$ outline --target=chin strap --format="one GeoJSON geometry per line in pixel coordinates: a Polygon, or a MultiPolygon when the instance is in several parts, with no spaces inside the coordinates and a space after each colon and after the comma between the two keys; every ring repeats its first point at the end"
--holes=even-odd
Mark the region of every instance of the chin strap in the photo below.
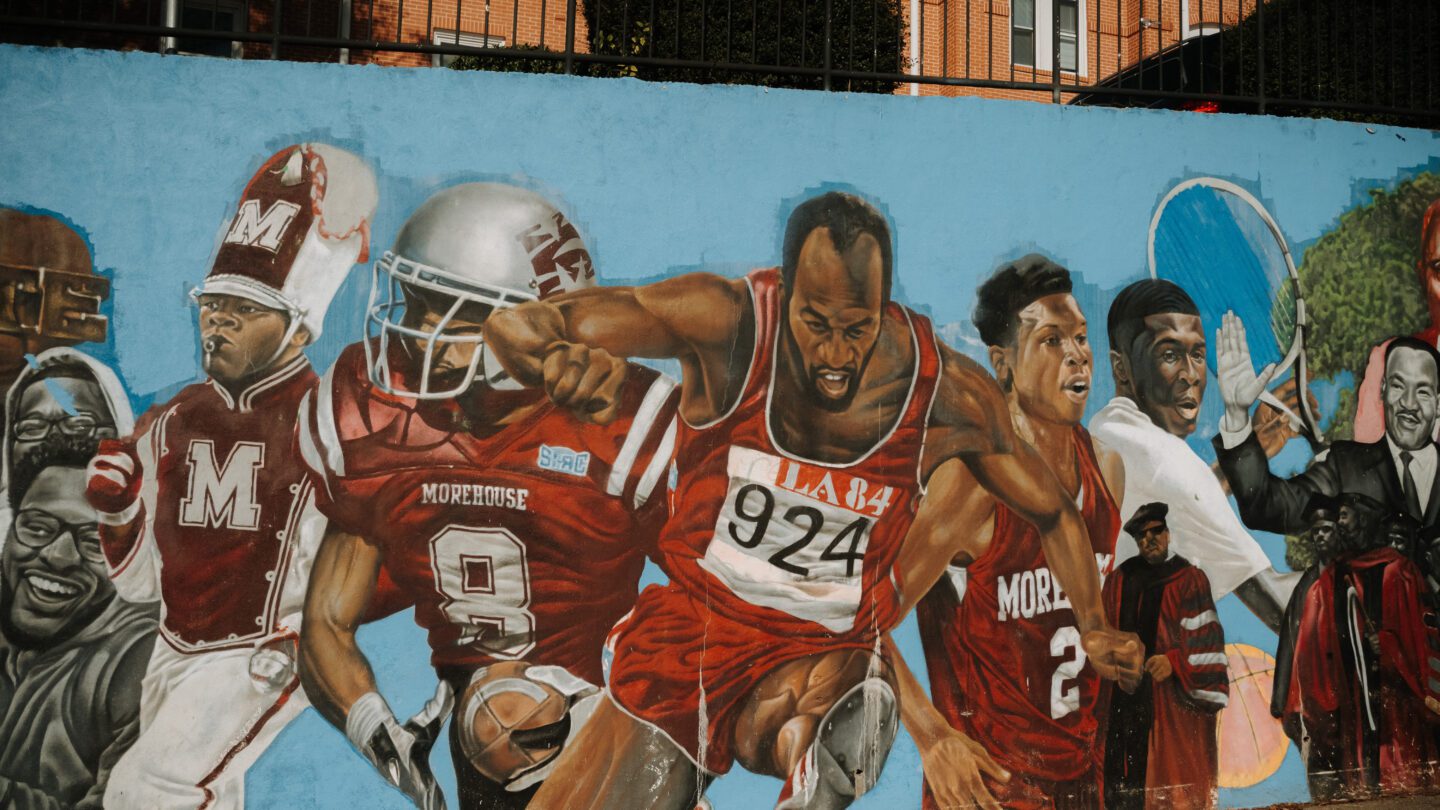
{"type": "Polygon", "coordinates": [[[295,336],[303,325],[304,311],[297,307],[289,311],[289,321],[285,332],[274,352],[258,372],[262,373],[274,367],[277,362],[288,348],[290,342],[295,336]]]}

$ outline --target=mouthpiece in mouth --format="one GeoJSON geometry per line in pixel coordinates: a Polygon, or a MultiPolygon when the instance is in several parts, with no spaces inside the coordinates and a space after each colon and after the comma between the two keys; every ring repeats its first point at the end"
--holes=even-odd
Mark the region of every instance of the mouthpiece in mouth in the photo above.
{"type": "Polygon", "coordinates": [[[218,347],[218,343],[215,338],[208,338],[203,341],[203,349],[207,354],[215,352],[218,347]]]}

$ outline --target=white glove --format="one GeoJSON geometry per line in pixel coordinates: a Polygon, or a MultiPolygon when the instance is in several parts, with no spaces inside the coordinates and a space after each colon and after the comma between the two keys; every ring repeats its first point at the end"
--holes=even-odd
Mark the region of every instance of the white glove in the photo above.
{"type": "Polygon", "coordinates": [[[346,736],[388,782],[409,797],[420,810],[446,810],[446,802],[429,766],[429,754],[444,722],[453,709],[454,694],[448,683],[442,680],[438,685],[435,694],[418,713],[402,725],[398,722],[385,700],[376,692],[365,693],[351,708],[346,719],[346,736]]]}

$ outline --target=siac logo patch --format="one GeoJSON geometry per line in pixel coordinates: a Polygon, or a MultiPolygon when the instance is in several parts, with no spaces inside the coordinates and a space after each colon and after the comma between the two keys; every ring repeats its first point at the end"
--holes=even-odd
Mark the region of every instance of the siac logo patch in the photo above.
{"type": "Polygon", "coordinates": [[[570,448],[558,446],[541,445],[536,464],[542,469],[577,476],[585,476],[592,456],[589,452],[578,452],[570,448]]]}

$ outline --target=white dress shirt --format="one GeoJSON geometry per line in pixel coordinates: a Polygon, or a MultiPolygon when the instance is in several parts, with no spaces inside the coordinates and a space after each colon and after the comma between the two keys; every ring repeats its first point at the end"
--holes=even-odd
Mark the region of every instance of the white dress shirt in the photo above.
{"type": "MultiPolygon", "coordinates": [[[[1186,442],[1157,426],[1129,398],[1115,397],[1091,419],[1089,430],[1100,442],[1120,454],[1125,466],[1126,485],[1121,513],[1122,522],[1129,519],[1140,506],[1154,501],[1169,504],[1167,523],[1171,536],[1171,549],[1202,569],[1208,578],[1216,601],[1233,591],[1239,584],[1272,567],[1267,555],[1236,515],[1211,467],[1192,450],[1186,442]]],[[[1139,553],[1134,539],[1122,531],[1116,541],[1115,566],[1139,553]]]]}
{"type": "MultiPolygon", "coordinates": [[[[1419,449],[1410,451],[1411,458],[1409,468],[1415,482],[1421,514],[1413,516],[1418,520],[1422,519],[1429,502],[1437,468],[1437,450],[1432,442],[1419,449]]],[[[1405,465],[1400,455],[1402,451],[1387,435],[1385,440],[1396,468],[1397,480],[1401,483],[1402,491],[1405,473],[1405,465]]]]}

